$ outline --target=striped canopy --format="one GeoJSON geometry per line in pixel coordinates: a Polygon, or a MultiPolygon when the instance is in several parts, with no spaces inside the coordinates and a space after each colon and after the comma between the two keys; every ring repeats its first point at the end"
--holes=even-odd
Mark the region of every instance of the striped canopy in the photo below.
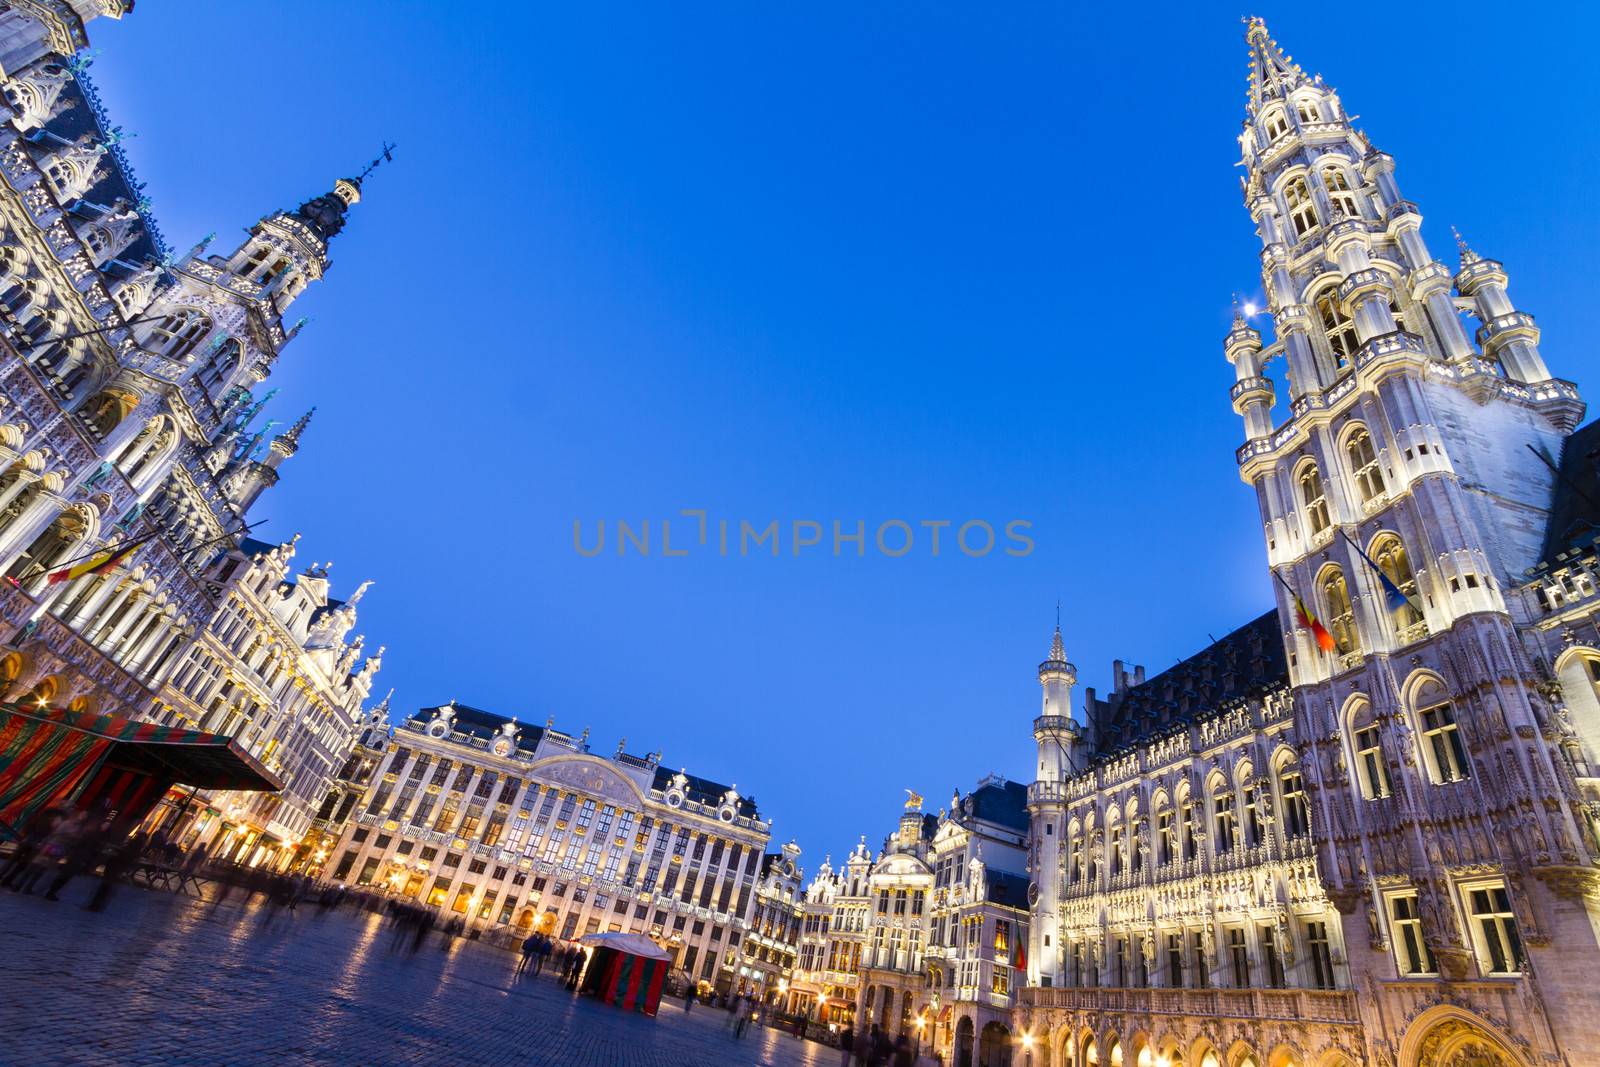
{"type": "Polygon", "coordinates": [[[0,704],[0,829],[20,827],[46,805],[81,799],[81,787],[101,768],[115,769],[122,777],[148,780],[140,795],[178,783],[203,788],[277,791],[283,785],[232,739],[205,732],[136,721],[113,715],[17,704],[0,704]]]}

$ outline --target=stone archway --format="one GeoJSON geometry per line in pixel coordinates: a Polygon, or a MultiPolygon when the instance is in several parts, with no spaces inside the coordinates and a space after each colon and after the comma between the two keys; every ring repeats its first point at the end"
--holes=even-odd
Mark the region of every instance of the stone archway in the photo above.
{"type": "Polygon", "coordinates": [[[547,935],[553,935],[556,927],[557,913],[553,910],[547,910],[539,916],[536,926],[537,932],[547,935]]]}
{"type": "Polygon", "coordinates": [[[1400,1064],[1404,1067],[1527,1067],[1526,1063],[1490,1024],[1463,1010],[1449,1007],[1439,1007],[1424,1013],[1413,1023],[1401,1045],[1400,1064]]]}
{"type": "Polygon", "coordinates": [[[962,1016],[958,1021],[955,1028],[954,1059],[954,1067],[974,1067],[974,1025],[970,1016],[962,1016]]]}
{"type": "Polygon", "coordinates": [[[979,1036],[977,1062],[976,1067],[1011,1067],[1012,1057],[1012,1040],[1010,1031],[1004,1024],[997,1022],[989,1022],[983,1028],[979,1036]]]}

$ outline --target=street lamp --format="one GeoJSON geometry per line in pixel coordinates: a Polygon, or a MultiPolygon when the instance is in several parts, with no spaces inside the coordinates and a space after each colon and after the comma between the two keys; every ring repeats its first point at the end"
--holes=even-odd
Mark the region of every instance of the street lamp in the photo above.
{"type": "Polygon", "coordinates": [[[1032,1049],[1034,1041],[1033,1035],[1029,1032],[1025,1031],[1021,1037],[1021,1041],[1025,1054],[1027,1067],[1031,1067],[1032,1061],[1032,1049]]]}

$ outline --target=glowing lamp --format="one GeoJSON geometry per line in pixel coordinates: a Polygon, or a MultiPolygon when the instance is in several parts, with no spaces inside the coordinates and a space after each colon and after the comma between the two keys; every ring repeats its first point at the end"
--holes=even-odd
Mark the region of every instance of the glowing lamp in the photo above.
{"type": "Polygon", "coordinates": [[[1243,307],[1243,313],[1247,318],[1255,316],[1259,310],[1258,306],[1253,302],[1246,302],[1243,307]]]}

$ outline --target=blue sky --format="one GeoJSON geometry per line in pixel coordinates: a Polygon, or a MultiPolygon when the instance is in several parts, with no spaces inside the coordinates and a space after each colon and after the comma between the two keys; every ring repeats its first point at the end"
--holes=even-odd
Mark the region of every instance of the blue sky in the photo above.
{"type": "MultiPolygon", "coordinates": [[[[590,725],[596,751],[664,749],[667,764],[738,785],[816,862],[890,830],[906,786],[939,803],[989,771],[1029,778],[1037,681],[1057,602],[1082,685],[1107,687],[1113,657],[1162,669],[1271,603],[1254,503],[1231,460],[1241,436],[1220,346],[1233,290],[1259,290],[1258,244],[1239,198],[1236,145],[1247,72],[1239,9],[910,4],[501,5],[285,2],[260,6],[166,2],[93,26],[95,76],[172,245],[183,250],[212,230],[227,248],[256,217],[323,191],[394,139],[396,162],[375,174],[332,250],[333,270],[296,308],[313,319],[271,378],[279,420],[319,406],[300,453],[255,511],[269,539],[304,531],[302,562],[331,558],[338,590],[373,577],[360,628],[390,648],[379,680],[404,710],[454,699],[576,731],[590,725]],[[661,559],[658,523],[688,507],[733,520],[868,523],[868,555],[724,558],[707,550],[661,559]],[[1030,521],[1032,554],[879,556],[869,531],[890,519],[1030,521]],[[603,519],[657,527],[652,557],[575,554],[571,526],[603,519]]],[[[1421,206],[1430,247],[1453,263],[1450,223],[1511,270],[1513,300],[1540,319],[1552,372],[1591,385],[1600,308],[1592,293],[1600,213],[1592,9],[1537,19],[1507,5],[1420,5],[1354,32],[1331,33],[1324,10],[1280,3],[1258,10],[1293,57],[1334,85],[1377,145],[1397,157],[1401,192],[1421,206]]]]}

